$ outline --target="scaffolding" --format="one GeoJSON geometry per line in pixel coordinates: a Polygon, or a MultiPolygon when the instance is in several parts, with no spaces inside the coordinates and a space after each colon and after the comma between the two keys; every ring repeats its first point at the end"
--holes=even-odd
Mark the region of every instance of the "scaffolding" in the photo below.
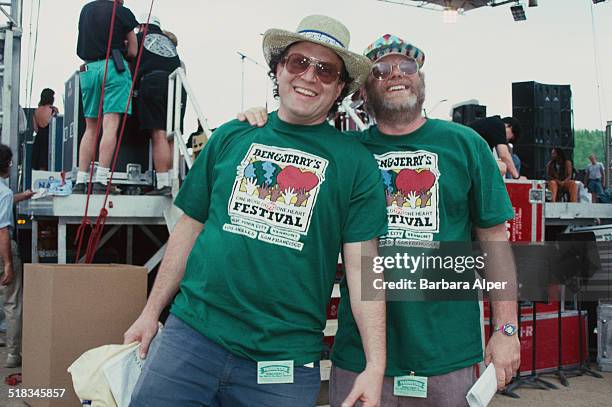
{"type": "Polygon", "coordinates": [[[612,121],[608,121],[607,124],[605,134],[605,172],[606,176],[605,177],[605,184],[604,186],[606,190],[612,185],[610,181],[610,177],[612,174],[612,121]]]}
{"type": "MultiPolygon", "coordinates": [[[[0,141],[14,150],[19,145],[19,109],[20,69],[22,26],[22,0],[0,1],[0,11],[6,18],[6,23],[0,27],[0,49],[2,53],[0,64],[0,75],[1,89],[0,122],[2,127],[0,141]]],[[[17,190],[18,180],[18,166],[12,166],[10,176],[10,186],[13,190],[17,190]]]]}

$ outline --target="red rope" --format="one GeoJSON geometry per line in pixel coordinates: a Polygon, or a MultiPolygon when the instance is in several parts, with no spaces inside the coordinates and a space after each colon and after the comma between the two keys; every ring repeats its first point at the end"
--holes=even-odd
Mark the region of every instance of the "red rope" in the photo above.
{"type": "Polygon", "coordinates": [[[86,253],[85,263],[90,264],[92,261],[97,251],[99,242],[101,238],[108,212],[106,208],[112,185],[113,178],[127,122],[128,113],[134,90],[136,81],[140,67],[142,55],[142,51],[144,44],[144,40],[147,34],[149,22],[155,0],[151,0],[150,9],[144,29],[141,43],[139,47],[137,59],[129,95],[123,115],[121,128],[114,153],[113,160],[111,168],[110,177],[105,193],[103,204],[97,219],[96,224],[90,236],[86,253]]]}
{"type": "MultiPolygon", "coordinates": [[[[105,84],[107,79],[107,75],[112,42],[113,33],[117,8],[117,1],[114,1],[109,30],[109,36],[106,53],[105,62],[105,67],[99,104],[96,132],[96,141],[94,145],[94,158],[97,154],[100,131],[102,125],[103,115],[103,106],[105,90],[105,84]]],[[[90,167],[90,175],[87,192],[85,211],[80,225],[78,229],[76,238],[78,241],[75,263],[79,262],[83,239],[87,229],[87,225],[91,227],[91,223],[89,219],[88,215],[94,168],[94,160],[92,159],[90,167]]]]}

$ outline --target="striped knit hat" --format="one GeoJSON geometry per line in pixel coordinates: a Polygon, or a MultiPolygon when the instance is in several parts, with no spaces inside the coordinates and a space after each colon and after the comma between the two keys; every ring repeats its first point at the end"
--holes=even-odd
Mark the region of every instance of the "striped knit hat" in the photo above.
{"type": "Polygon", "coordinates": [[[408,56],[413,58],[418,62],[419,67],[423,67],[425,60],[425,53],[417,47],[404,41],[403,39],[391,34],[385,34],[367,47],[363,54],[373,62],[374,62],[384,56],[392,53],[396,53],[408,56]]]}

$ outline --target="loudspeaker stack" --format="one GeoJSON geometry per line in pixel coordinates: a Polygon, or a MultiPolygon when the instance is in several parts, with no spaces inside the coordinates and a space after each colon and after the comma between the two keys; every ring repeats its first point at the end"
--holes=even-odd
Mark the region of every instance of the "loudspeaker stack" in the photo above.
{"type": "Polygon", "coordinates": [[[531,81],[512,83],[513,115],[520,123],[522,128],[521,138],[514,144],[514,151],[522,161],[521,173],[531,179],[546,179],[546,165],[550,158],[550,152],[553,147],[563,148],[568,159],[573,159],[574,137],[573,124],[572,95],[570,85],[553,85],[543,84],[531,81]]]}
{"type": "Polygon", "coordinates": [[[485,118],[486,116],[486,106],[474,104],[465,104],[457,107],[453,109],[452,121],[460,124],[467,125],[478,119],[485,118]]]}

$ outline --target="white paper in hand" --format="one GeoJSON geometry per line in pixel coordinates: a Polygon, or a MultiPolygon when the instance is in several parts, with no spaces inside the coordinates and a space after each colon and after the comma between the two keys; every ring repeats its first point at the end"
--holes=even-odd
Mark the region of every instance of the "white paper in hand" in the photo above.
{"type": "Polygon", "coordinates": [[[469,391],[466,398],[470,407],[487,407],[497,390],[497,382],[495,368],[491,362],[483,373],[469,391]]]}
{"type": "MultiPolygon", "coordinates": [[[[127,351],[117,355],[105,363],[102,367],[103,372],[116,403],[118,407],[128,407],[130,402],[131,397],[142,370],[142,368],[147,359],[142,360],[139,355],[140,351],[139,346],[135,346],[127,351]]],[[[147,357],[159,343],[158,339],[160,335],[161,327],[157,334],[153,339],[150,345],[147,357]]]]}
{"type": "Polygon", "coordinates": [[[47,197],[48,195],[48,190],[45,188],[39,188],[36,192],[31,198],[33,200],[41,199],[47,197]]]}

